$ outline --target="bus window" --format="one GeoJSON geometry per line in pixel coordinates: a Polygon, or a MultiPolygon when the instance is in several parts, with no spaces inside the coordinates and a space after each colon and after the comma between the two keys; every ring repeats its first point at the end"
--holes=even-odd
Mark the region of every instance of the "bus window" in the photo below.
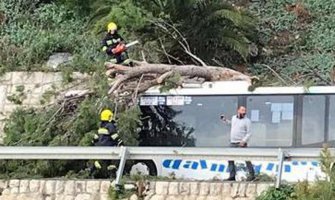
{"type": "Polygon", "coordinates": [[[302,144],[304,145],[320,143],[324,141],[325,110],[325,96],[315,95],[307,95],[303,97],[303,103],[302,126],[302,144]]]}
{"type": "Polygon", "coordinates": [[[155,145],[164,146],[186,146],[209,147],[223,147],[229,145],[230,127],[222,123],[220,117],[221,113],[230,118],[234,113],[235,115],[238,102],[238,97],[226,96],[189,96],[185,102],[178,105],[146,106],[141,106],[141,110],[143,114],[143,118],[147,117],[150,122],[143,122],[144,126],[149,128],[142,128],[140,135],[141,138],[140,145],[151,146],[155,145]],[[158,122],[164,125],[155,126],[158,122]],[[151,124],[151,127],[150,127],[146,124],[151,124]],[[163,123],[159,121],[167,121],[163,123]]]}
{"type": "Polygon", "coordinates": [[[293,110],[294,97],[290,96],[247,96],[247,102],[248,116],[252,123],[251,129],[252,133],[252,136],[249,143],[250,146],[292,146],[293,126],[293,119],[294,115],[293,110]]]}
{"type": "Polygon", "coordinates": [[[334,124],[335,120],[335,95],[331,95],[333,96],[330,96],[329,101],[329,136],[328,140],[330,141],[334,141],[335,139],[335,122],[334,124]]]}

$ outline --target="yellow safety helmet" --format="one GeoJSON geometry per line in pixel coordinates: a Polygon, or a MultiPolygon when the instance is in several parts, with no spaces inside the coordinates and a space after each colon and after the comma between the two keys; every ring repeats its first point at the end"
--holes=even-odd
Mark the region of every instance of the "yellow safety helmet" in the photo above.
{"type": "Polygon", "coordinates": [[[103,121],[112,121],[113,116],[113,112],[109,109],[105,109],[101,112],[100,116],[100,120],[103,121]]]}
{"type": "Polygon", "coordinates": [[[117,26],[114,22],[110,22],[107,26],[107,28],[108,32],[117,30],[117,26]]]}

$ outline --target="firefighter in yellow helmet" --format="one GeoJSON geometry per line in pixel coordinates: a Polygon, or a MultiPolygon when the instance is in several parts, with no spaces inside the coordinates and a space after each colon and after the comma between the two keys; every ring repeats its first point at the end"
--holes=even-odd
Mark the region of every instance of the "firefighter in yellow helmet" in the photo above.
{"type": "MultiPolygon", "coordinates": [[[[120,138],[117,132],[117,129],[115,121],[113,119],[113,112],[109,109],[104,109],[100,114],[100,127],[98,130],[97,134],[95,134],[93,142],[94,146],[122,146],[123,142],[120,138]]],[[[110,174],[114,175],[114,173],[116,170],[117,163],[114,162],[109,160],[105,160],[101,161],[96,161],[94,162],[94,166],[91,172],[94,173],[96,178],[105,178],[106,174],[110,174]]]]}
{"type": "Polygon", "coordinates": [[[117,26],[114,22],[110,22],[107,26],[107,33],[103,40],[102,41],[102,50],[114,58],[110,61],[117,64],[122,64],[129,65],[132,63],[131,62],[126,51],[125,42],[123,38],[118,34],[117,30],[118,30],[117,26]]]}

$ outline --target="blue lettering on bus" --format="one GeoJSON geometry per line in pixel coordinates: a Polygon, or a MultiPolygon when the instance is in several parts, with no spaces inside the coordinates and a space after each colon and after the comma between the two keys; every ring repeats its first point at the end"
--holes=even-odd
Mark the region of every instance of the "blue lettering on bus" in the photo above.
{"type": "Polygon", "coordinates": [[[218,165],[216,164],[212,164],[210,171],[216,171],[218,165]]]}
{"type": "Polygon", "coordinates": [[[274,166],[274,164],[272,163],[268,163],[268,164],[266,168],[267,171],[272,171],[272,170],[274,166]]]}
{"type": "Polygon", "coordinates": [[[291,172],[291,166],[289,165],[284,165],[284,172],[291,172]]]}
{"type": "MultiPolygon", "coordinates": [[[[207,169],[212,172],[222,172],[222,174],[225,170],[229,173],[229,169],[226,165],[219,162],[211,162],[211,164],[208,164],[208,161],[204,160],[198,160],[200,161],[195,160],[167,159],[163,160],[162,164],[164,168],[178,170],[181,168],[195,170],[205,170],[207,169]]],[[[271,162],[268,163],[264,165],[262,164],[254,165],[255,172],[258,173],[265,167],[265,171],[274,171],[272,170],[278,171],[278,167],[277,163],[271,162]]],[[[284,172],[287,173],[291,173],[292,171],[292,166],[297,166],[299,165],[306,166],[308,163],[303,161],[302,162],[292,161],[291,163],[287,164],[284,165],[284,172]]],[[[309,163],[312,164],[311,165],[316,167],[319,166],[319,163],[315,161],[309,163]]]]}

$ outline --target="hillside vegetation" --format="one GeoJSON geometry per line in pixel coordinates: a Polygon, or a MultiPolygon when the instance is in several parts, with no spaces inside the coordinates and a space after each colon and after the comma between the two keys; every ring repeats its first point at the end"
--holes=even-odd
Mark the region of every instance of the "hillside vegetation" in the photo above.
{"type": "MultiPolygon", "coordinates": [[[[67,72],[76,71],[86,72],[92,75],[91,87],[97,93],[77,100],[74,105],[67,107],[62,104],[57,104],[38,109],[19,109],[12,114],[5,127],[6,136],[4,145],[90,145],[92,134],[98,127],[98,114],[102,107],[116,108],[115,102],[107,97],[108,86],[103,64],[108,58],[101,50],[100,41],[104,35],[107,22],[114,21],[120,26],[120,32],[127,41],[139,40],[140,44],[130,50],[130,55],[133,59],[142,60],[143,55],[149,63],[178,64],[191,64],[200,65],[199,61],[189,56],[190,52],[198,57],[208,65],[224,66],[249,75],[259,76],[262,85],[327,85],[334,84],[335,74],[334,66],[335,34],[335,1],[323,0],[278,0],[274,1],[222,0],[0,0],[0,72],[15,71],[53,71],[44,64],[54,52],[69,52],[75,57],[70,64],[61,66],[60,70],[67,72]]],[[[71,170],[77,173],[86,166],[86,161],[76,165],[73,161],[1,161],[0,169],[1,175],[9,177],[41,176],[45,177],[64,176],[71,170]]],[[[140,124],[140,110],[136,107],[120,106],[118,110],[118,123],[121,135],[127,145],[137,145],[137,128],[140,124]]]]}

